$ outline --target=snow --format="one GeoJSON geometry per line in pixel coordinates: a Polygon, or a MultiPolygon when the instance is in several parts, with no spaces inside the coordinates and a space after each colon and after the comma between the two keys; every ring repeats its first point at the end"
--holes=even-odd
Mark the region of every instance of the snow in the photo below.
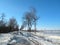
{"type": "Polygon", "coordinates": [[[41,37],[43,41],[40,42],[45,42],[44,44],[49,45],[47,44],[52,45],[60,45],[60,36],[48,35],[49,34],[39,33],[35,33],[37,34],[32,33],[35,35],[40,37],[40,39],[41,37]],[[48,42],[46,42],[46,41],[47,41],[48,42]]]}
{"type": "Polygon", "coordinates": [[[39,32],[35,32],[37,33],[31,32],[32,33],[28,32],[22,32],[19,34],[16,32],[9,32],[11,33],[1,34],[0,35],[0,45],[10,45],[8,44],[13,45],[60,45],[60,36],[55,36],[46,34],[39,32]]]}
{"type": "Polygon", "coordinates": [[[12,35],[7,33],[8,34],[0,34],[0,44],[3,45],[7,44],[10,39],[10,38],[14,37],[12,35]]]}

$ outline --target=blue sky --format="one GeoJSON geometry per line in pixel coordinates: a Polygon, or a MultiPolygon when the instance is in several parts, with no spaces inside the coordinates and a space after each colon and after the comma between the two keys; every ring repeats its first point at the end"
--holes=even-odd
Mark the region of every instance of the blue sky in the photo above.
{"type": "Polygon", "coordinates": [[[7,20],[13,16],[14,17],[15,17],[18,22],[19,25],[23,24],[22,23],[22,19],[21,19],[25,12],[28,11],[31,6],[35,7],[37,11],[36,15],[39,17],[40,17],[40,18],[37,23],[37,29],[54,29],[52,30],[56,29],[56,30],[60,29],[60,0],[0,0],[0,15],[3,13],[5,13],[6,18],[5,16],[6,20],[7,20]]]}

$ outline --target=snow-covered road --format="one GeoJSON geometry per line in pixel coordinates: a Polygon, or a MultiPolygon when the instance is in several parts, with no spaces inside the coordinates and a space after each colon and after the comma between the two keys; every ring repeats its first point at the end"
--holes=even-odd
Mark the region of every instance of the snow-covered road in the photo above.
{"type": "Polygon", "coordinates": [[[13,32],[5,34],[0,34],[0,45],[60,45],[60,38],[57,36],[53,37],[55,36],[49,35],[48,35],[38,32],[36,34],[33,32],[29,33],[31,32],[22,32],[19,34],[16,33],[18,32],[13,32]],[[57,38],[56,39],[56,37],[57,37],[57,38]],[[58,40],[58,38],[59,38],[59,39],[58,40]]]}

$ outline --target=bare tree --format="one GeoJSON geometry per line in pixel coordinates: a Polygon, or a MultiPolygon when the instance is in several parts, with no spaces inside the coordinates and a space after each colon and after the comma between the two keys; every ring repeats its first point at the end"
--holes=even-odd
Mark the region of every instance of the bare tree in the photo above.
{"type": "Polygon", "coordinates": [[[38,18],[36,14],[36,9],[35,8],[31,8],[31,12],[33,20],[33,22],[35,29],[35,33],[36,31],[36,25],[38,18]]]}
{"type": "Polygon", "coordinates": [[[12,29],[10,30],[13,30],[19,27],[18,26],[16,19],[12,17],[13,18],[10,18],[8,26],[12,29]]]}
{"type": "Polygon", "coordinates": [[[31,10],[25,13],[25,15],[23,17],[24,22],[23,20],[24,23],[25,21],[28,27],[28,30],[31,31],[32,26],[34,23],[35,30],[36,32],[36,23],[37,19],[38,19],[36,15],[36,11],[35,8],[31,8],[31,10]]]}
{"type": "Polygon", "coordinates": [[[5,16],[5,14],[3,12],[1,16],[0,19],[1,17],[0,22],[0,26],[5,26],[6,24],[5,20],[4,22],[5,16]]]}

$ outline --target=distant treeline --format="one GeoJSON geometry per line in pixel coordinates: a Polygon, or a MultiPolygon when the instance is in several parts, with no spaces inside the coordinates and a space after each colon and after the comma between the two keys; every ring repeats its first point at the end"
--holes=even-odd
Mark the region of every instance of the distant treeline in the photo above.
{"type": "Polygon", "coordinates": [[[6,33],[14,31],[18,31],[18,28],[14,28],[8,27],[0,27],[0,33],[6,33]]]}
{"type": "Polygon", "coordinates": [[[5,20],[5,16],[4,12],[1,16],[0,14],[0,33],[6,33],[14,31],[18,31],[19,29],[19,27],[15,18],[13,17],[8,20],[9,21],[5,20]]]}
{"type": "MultiPolygon", "coordinates": [[[[36,29],[37,20],[39,19],[36,15],[36,9],[34,8],[30,8],[31,10],[26,12],[22,18],[22,24],[20,30],[22,30],[27,27],[27,30],[30,32],[37,32],[36,29]],[[32,26],[34,26],[34,30],[32,30],[32,26]]],[[[19,26],[15,18],[13,17],[8,20],[9,21],[5,20],[5,14],[3,12],[0,16],[0,32],[3,33],[1,32],[5,33],[5,32],[18,31],[19,30],[19,26]]]]}

